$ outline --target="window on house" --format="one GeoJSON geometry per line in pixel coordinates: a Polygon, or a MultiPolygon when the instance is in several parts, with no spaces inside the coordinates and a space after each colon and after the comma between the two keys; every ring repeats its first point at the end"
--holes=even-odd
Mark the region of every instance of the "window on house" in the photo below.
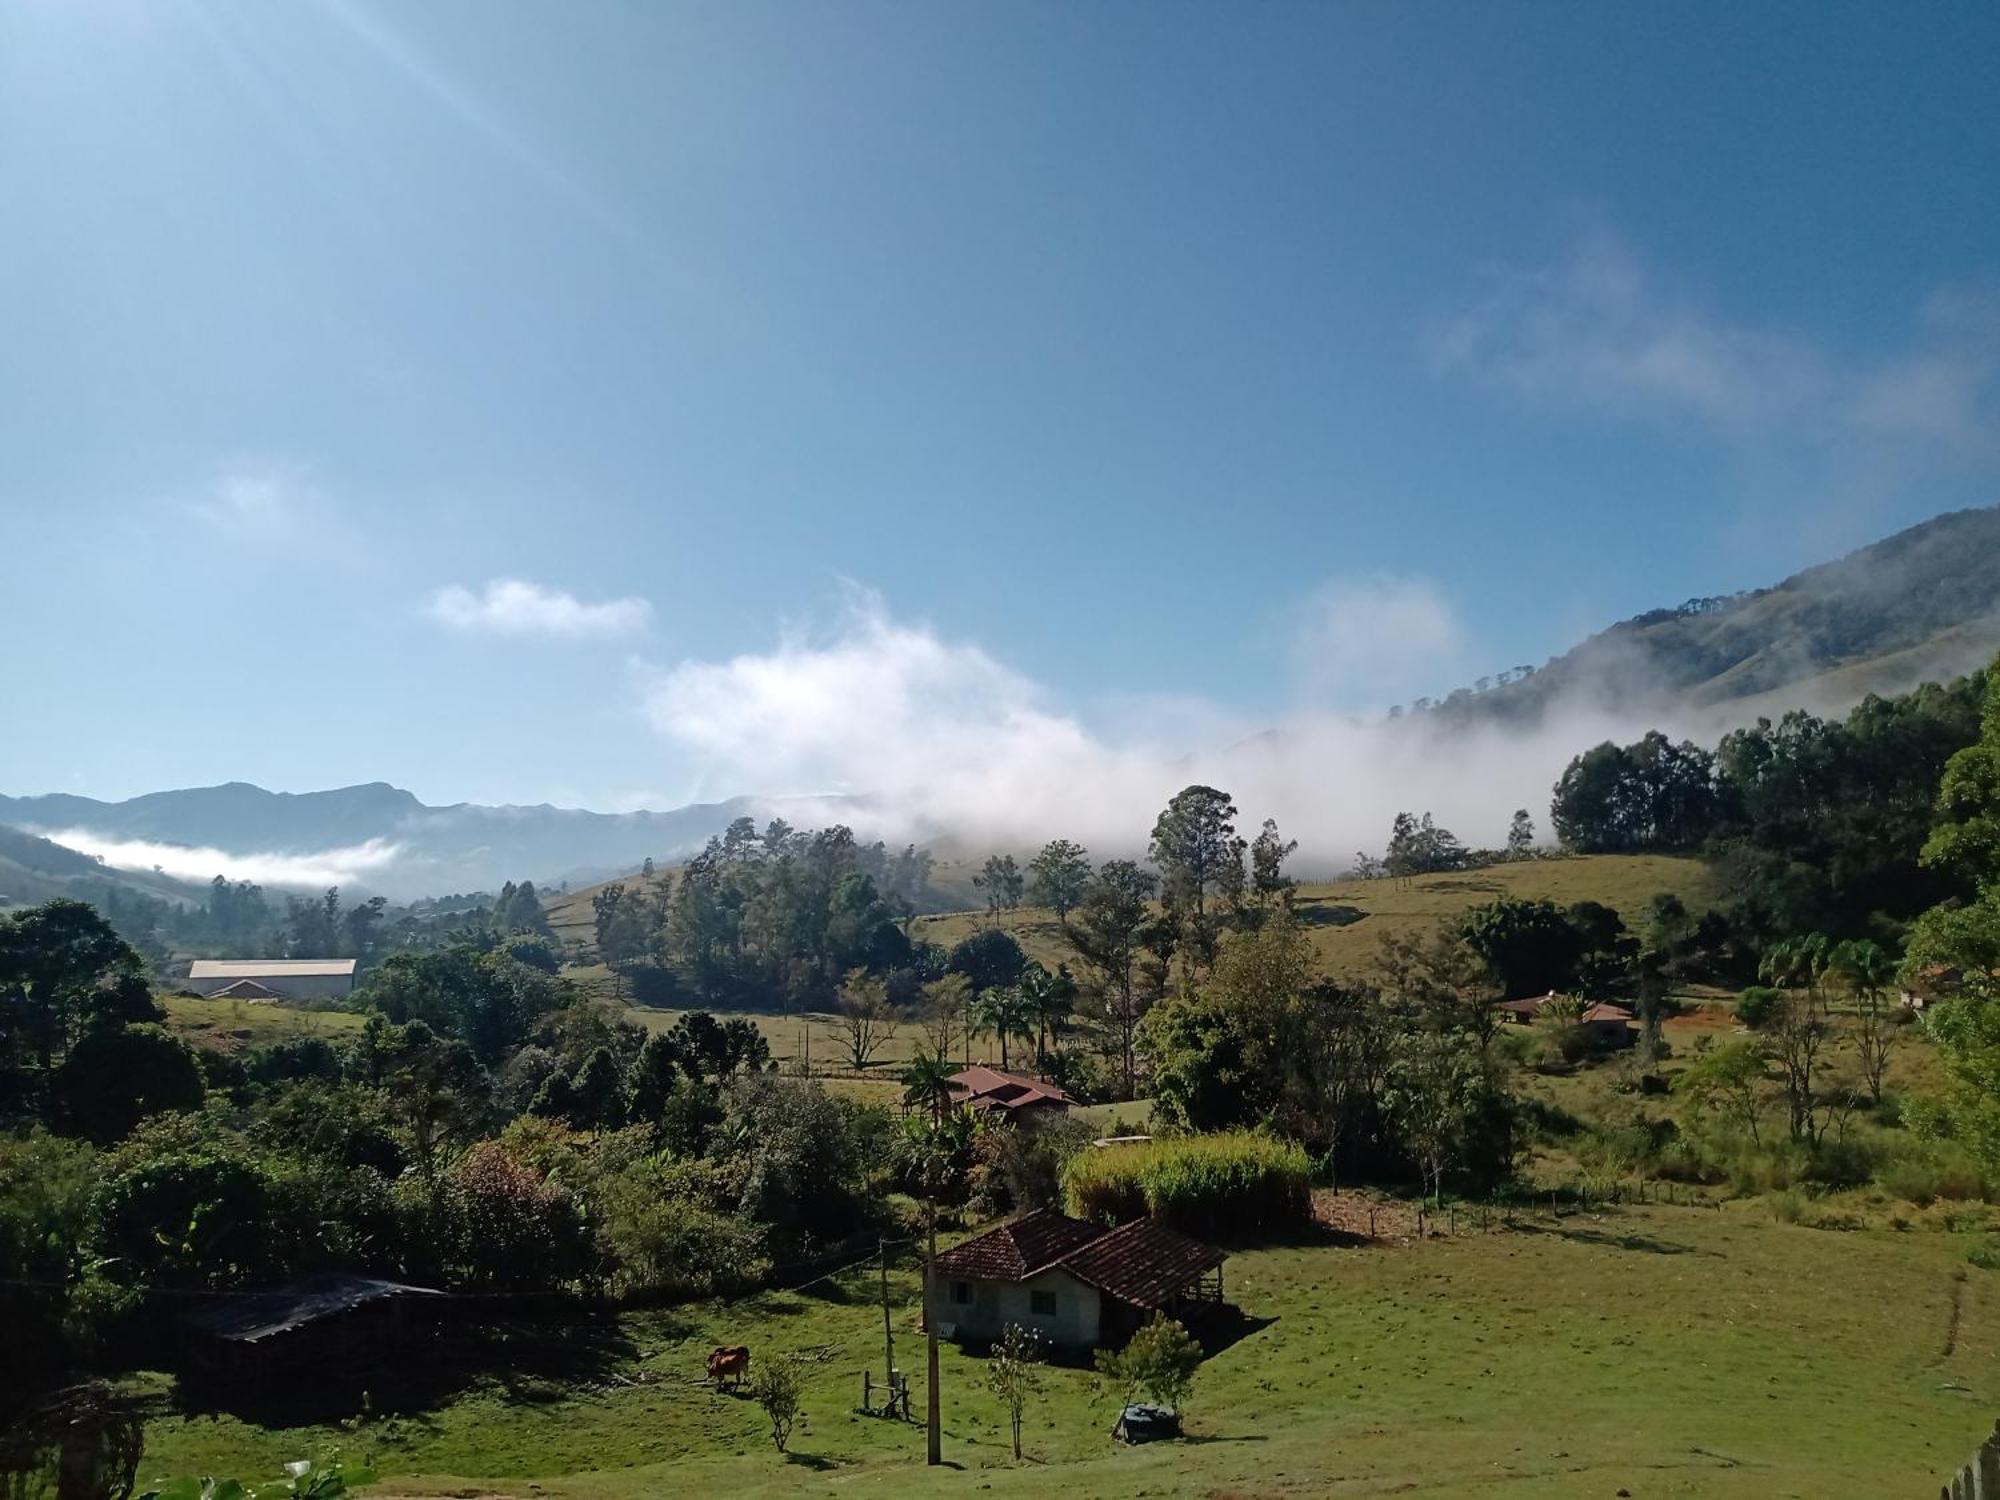
{"type": "Polygon", "coordinates": [[[1052,1317],[1057,1315],[1058,1310],[1057,1293],[1052,1290],[1033,1290],[1030,1294],[1030,1309],[1033,1316],[1052,1317]]]}
{"type": "Polygon", "coordinates": [[[971,1285],[967,1282],[961,1281],[953,1281],[950,1285],[950,1298],[953,1303],[962,1305],[971,1303],[973,1296],[971,1285]]]}

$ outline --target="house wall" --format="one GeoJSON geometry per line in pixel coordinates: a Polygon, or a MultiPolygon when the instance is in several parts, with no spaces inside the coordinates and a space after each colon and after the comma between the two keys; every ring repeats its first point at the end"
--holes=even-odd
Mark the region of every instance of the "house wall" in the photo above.
{"type": "Polygon", "coordinates": [[[1059,1347],[1093,1347],[1099,1342],[1102,1310],[1099,1291],[1061,1270],[1049,1270],[1021,1284],[968,1282],[972,1297],[969,1304],[953,1301],[953,1279],[941,1275],[929,1316],[939,1328],[952,1328],[953,1336],[979,1341],[1000,1338],[1013,1323],[1059,1347]],[[1057,1304],[1053,1315],[1035,1313],[1032,1305],[1034,1292],[1053,1293],[1057,1304]]]}
{"type": "Polygon", "coordinates": [[[194,981],[203,995],[211,996],[247,978],[252,979],[281,998],[296,999],[340,998],[349,995],[353,988],[353,975],[239,975],[194,981]]]}

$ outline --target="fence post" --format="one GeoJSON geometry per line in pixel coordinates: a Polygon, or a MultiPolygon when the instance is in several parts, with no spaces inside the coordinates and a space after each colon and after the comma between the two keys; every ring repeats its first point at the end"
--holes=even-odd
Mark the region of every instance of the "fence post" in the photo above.
{"type": "Polygon", "coordinates": [[[2000,1422],[1996,1422],[1995,1430],[1980,1447],[1974,1458],[1974,1492],[1979,1500],[2000,1500],[2000,1422]]]}

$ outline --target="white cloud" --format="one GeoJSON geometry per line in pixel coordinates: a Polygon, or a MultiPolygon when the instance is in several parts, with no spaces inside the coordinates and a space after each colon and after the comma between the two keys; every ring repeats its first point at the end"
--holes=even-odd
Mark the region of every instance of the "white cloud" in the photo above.
{"type": "MultiPolygon", "coordinates": [[[[871,837],[951,838],[972,849],[1025,848],[1056,835],[1079,838],[1100,858],[1141,852],[1154,817],[1171,793],[1194,781],[1211,782],[1235,794],[1246,829],[1272,815],[1302,842],[1302,860],[1318,871],[1343,867],[1356,848],[1380,848],[1397,809],[1428,809],[1470,841],[1498,843],[1513,808],[1546,809],[1550,787],[1572,754],[1609,734],[1630,739],[1639,726],[1560,715],[1530,734],[1436,729],[1427,721],[1372,721],[1301,709],[1255,735],[1212,705],[1151,700],[1112,735],[1059,706],[1044,687],[973,642],[948,640],[929,625],[897,619],[878,595],[857,591],[830,632],[790,634],[769,652],[647,670],[642,682],[644,712],[656,731],[694,765],[710,796],[749,790],[772,797],[843,792],[860,800],[842,816],[871,837]]],[[[1456,649],[1459,628],[1429,587],[1413,580],[1365,580],[1331,592],[1312,620],[1330,650],[1358,654],[1383,613],[1434,650],[1456,649]]]]}
{"type": "Polygon", "coordinates": [[[316,510],[312,490],[296,472],[281,464],[263,461],[239,461],[224,468],[203,490],[180,501],[181,510],[203,523],[236,538],[264,538],[282,534],[307,518],[316,510]]]}
{"type": "Polygon", "coordinates": [[[426,613],[449,628],[463,632],[519,637],[545,637],[565,639],[616,638],[642,633],[652,621],[652,606],[636,596],[587,603],[570,593],[521,579],[501,578],[489,581],[480,593],[457,584],[440,588],[430,597],[426,613]]]}
{"type": "Polygon", "coordinates": [[[303,854],[281,853],[231,853],[212,848],[112,838],[83,828],[44,830],[42,835],[59,844],[97,858],[115,868],[146,871],[156,869],[177,878],[205,882],[219,874],[231,880],[247,880],[276,887],[319,888],[367,883],[369,877],[385,870],[401,856],[401,846],[379,838],[357,845],[303,854]]]}
{"type": "Polygon", "coordinates": [[[1438,585],[1429,579],[1379,574],[1333,580],[1316,592],[1296,613],[1292,647],[1298,684],[1310,702],[1327,707],[1375,709],[1414,695],[1413,684],[1444,680],[1453,686],[1464,674],[1467,634],[1455,610],[1438,585]]]}
{"type": "Polygon", "coordinates": [[[1942,291],[1925,300],[1905,347],[1870,360],[1843,359],[1794,331],[1723,317],[1694,295],[1668,287],[1617,237],[1601,233],[1584,237],[1558,262],[1541,268],[1500,272],[1483,301],[1426,329],[1425,345],[1435,373],[1465,376],[1542,404],[1605,410],[1622,415],[1692,418],[1736,437],[1785,430],[1827,445],[1893,439],[1910,443],[1977,442],[1990,409],[1996,371],[2000,371],[2000,299],[1985,291],[1942,291]]]}

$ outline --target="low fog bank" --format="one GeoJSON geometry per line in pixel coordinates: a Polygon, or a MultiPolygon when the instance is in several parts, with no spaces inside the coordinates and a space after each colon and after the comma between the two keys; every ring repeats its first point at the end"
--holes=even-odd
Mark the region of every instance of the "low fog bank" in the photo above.
{"type": "Polygon", "coordinates": [[[1607,711],[1601,692],[1578,692],[1576,708],[1547,704],[1531,728],[1458,723],[1430,714],[1357,716],[1297,709],[1266,729],[1204,703],[1153,704],[1137,733],[1097,728],[1056,705],[1041,686],[972,643],[946,641],[928,626],[894,620],[878,596],[861,594],[831,640],[788,640],[769,653],[681,665],[649,675],[643,688],[652,726],[714,786],[791,795],[834,794],[853,799],[842,818],[870,839],[923,842],[957,853],[1028,849],[1057,836],[1081,841],[1098,857],[1142,852],[1156,815],[1175,790],[1199,781],[1233,794],[1246,835],[1268,816],[1300,844],[1296,868],[1319,875],[1346,870],[1358,850],[1381,852],[1397,811],[1429,812],[1471,846],[1499,846],[1515,809],[1526,807],[1546,837],[1551,788],[1571,758],[1604,739],[1630,740],[1654,727],[1711,741],[1724,725],[1722,714],[1607,711]]]}

